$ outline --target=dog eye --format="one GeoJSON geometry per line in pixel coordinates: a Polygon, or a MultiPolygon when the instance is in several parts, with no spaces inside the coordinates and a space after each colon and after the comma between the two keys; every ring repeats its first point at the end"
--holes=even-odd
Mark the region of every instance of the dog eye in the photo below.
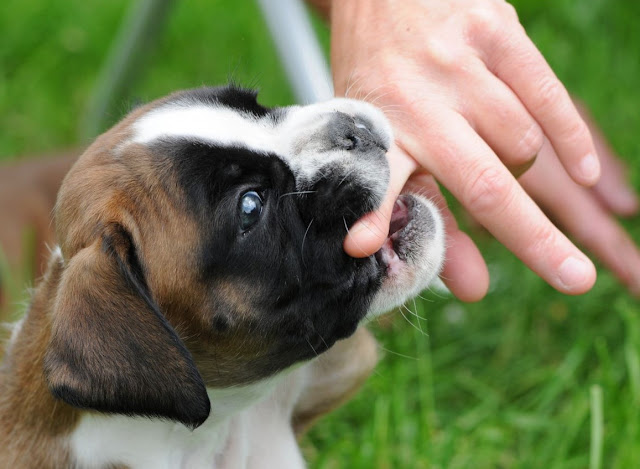
{"type": "Polygon", "coordinates": [[[254,191],[248,191],[242,197],[239,204],[240,214],[240,224],[243,231],[247,230],[259,220],[263,206],[263,201],[258,193],[254,191]]]}

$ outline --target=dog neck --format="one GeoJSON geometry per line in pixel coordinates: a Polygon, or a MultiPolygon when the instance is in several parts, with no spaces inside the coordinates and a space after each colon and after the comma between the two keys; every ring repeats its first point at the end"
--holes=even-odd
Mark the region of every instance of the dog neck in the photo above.
{"type": "Polygon", "coordinates": [[[254,384],[235,388],[223,389],[209,389],[208,393],[212,403],[212,413],[202,426],[193,431],[178,423],[163,420],[112,415],[85,414],[70,436],[70,447],[81,467],[100,467],[105,464],[119,462],[131,468],[206,468],[228,469],[265,467],[265,461],[269,461],[269,467],[294,468],[303,468],[304,464],[291,427],[291,414],[302,384],[302,369],[291,373],[254,384]]]}

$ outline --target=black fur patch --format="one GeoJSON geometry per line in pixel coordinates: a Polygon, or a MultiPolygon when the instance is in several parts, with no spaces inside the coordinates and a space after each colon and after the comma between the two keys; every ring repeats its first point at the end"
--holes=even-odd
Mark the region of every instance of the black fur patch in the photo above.
{"type": "Polygon", "coordinates": [[[272,112],[268,108],[261,106],[257,101],[257,91],[246,89],[232,85],[221,87],[205,87],[187,90],[174,96],[181,100],[185,99],[193,102],[202,104],[227,107],[238,111],[244,113],[250,114],[256,117],[263,117],[272,112]]]}
{"type": "Polygon", "coordinates": [[[260,376],[268,376],[298,361],[310,358],[327,349],[337,340],[352,334],[369,307],[370,301],[380,285],[382,273],[374,258],[354,259],[345,254],[342,245],[346,232],[344,222],[353,223],[363,212],[363,203],[356,187],[348,185],[336,188],[340,180],[327,179],[333,185],[314,194],[296,194],[294,175],[277,155],[263,154],[239,147],[224,147],[182,139],[164,140],[154,144],[153,153],[162,167],[172,165],[175,176],[186,197],[186,208],[198,221],[202,234],[198,269],[216,307],[210,322],[216,330],[234,331],[234,319],[243,316],[222,295],[217,296],[216,286],[224,282],[248,288],[244,296],[254,314],[251,324],[242,325],[254,331],[256,340],[267,341],[272,344],[269,354],[255,357],[253,363],[260,376]],[[260,221],[245,234],[240,228],[238,208],[240,197],[249,190],[261,194],[264,204],[260,221]],[[226,320],[215,319],[222,312],[226,320]]]}
{"type": "Polygon", "coordinates": [[[129,235],[119,226],[106,228],[101,247],[92,246],[82,258],[72,258],[65,270],[58,295],[66,300],[56,303],[53,318],[52,337],[45,357],[44,368],[49,388],[54,396],[75,407],[93,409],[103,412],[166,418],[178,421],[191,428],[200,426],[209,415],[210,405],[205,386],[190,354],[153,301],[141,276],[142,272],[129,235]]]}

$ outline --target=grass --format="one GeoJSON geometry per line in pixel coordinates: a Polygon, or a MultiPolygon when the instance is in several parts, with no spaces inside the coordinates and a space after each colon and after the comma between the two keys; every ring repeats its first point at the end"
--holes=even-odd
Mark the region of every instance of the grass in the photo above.
{"type": "MultiPolygon", "coordinates": [[[[373,325],[385,355],[375,373],[353,401],[321,422],[302,442],[312,468],[612,468],[636,467],[640,458],[640,304],[629,296],[605,270],[600,270],[598,283],[590,294],[568,298],[552,290],[484,232],[473,232],[494,275],[489,296],[478,304],[465,304],[426,291],[425,299],[407,304],[413,313],[396,319],[389,330],[373,325]]],[[[1,3],[0,19],[0,159],[77,144],[77,130],[101,62],[127,3],[123,0],[84,2],[77,0],[50,2],[28,0],[1,3]]],[[[523,0],[514,2],[528,31],[570,90],[586,102],[623,159],[629,163],[629,177],[640,190],[639,132],[640,126],[640,94],[637,83],[640,72],[640,33],[634,20],[640,17],[640,3],[621,0],[580,2],[523,0]]],[[[260,86],[263,103],[284,105],[293,101],[266,30],[252,1],[194,0],[177,4],[162,39],[132,87],[131,101],[151,99],[179,88],[225,82],[231,75],[242,83],[260,86]]],[[[638,219],[624,223],[640,243],[638,219]]],[[[127,110],[129,101],[122,101],[114,109],[127,110]]],[[[326,44],[327,31],[319,31],[326,44]]]]}

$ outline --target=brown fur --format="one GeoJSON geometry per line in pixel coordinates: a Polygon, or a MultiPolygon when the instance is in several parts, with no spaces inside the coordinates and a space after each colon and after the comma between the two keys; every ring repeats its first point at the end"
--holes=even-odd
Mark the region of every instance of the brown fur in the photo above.
{"type": "Polygon", "coordinates": [[[310,364],[312,368],[313,378],[307,386],[296,406],[292,418],[292,425],[298,437],[306,431],[320,418],[346,402],[356,393],[373,370],[378,360],[378,345],[371,333],[363,325],[357,329],[354,335],[342,341],[337,342],[333,347],[310,364]]]}
{"type": "Polygon", "coordinates": [[[73,429],[80,413],[66,404],[53,398],[47,386],[42,372],[44,356],[50,337],[50,312],[56,297],[55,292],[62,273],[62,267],[58,259],[52,259],[46,274],[36,291],[20,333],[8,352],[5,361],[0,368],[0,468],[35,468],[50,469],[69,467],[68,455],[60,440],[73,429]]]}

